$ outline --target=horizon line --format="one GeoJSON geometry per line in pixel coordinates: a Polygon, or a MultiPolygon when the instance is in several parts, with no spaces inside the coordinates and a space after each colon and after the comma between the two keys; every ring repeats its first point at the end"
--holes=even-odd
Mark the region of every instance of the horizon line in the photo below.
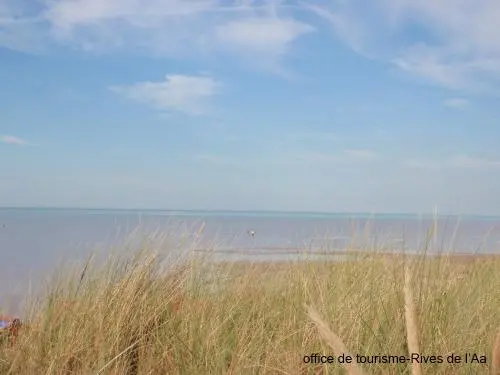
{"type": "Polygon", "coordinates": [[[88,207],[66,206],[0,206],[0,210],[68,210],[79,211],[133,211],[156,212],[179,212],[194,213],[198,212],[203,213],[251,213],[274,214],[305,215],[303,214],[322,215],[348,215],[357,216],[361,215],[366,216],[434,216],[441,217],[445,216],[458,217],[484,217],[499,218],[500,214],[483,214],[473,213],[465,214],[430,212],[425,213],[411,212],[371,212],[367,211],[363,212],[357,211],[313,211],[291,210],[262,210],[256,209],[252,210],[232,209],[186,209],[164,208],[132,208],[122,207],[118,208],[102,207],[88,207]]]}

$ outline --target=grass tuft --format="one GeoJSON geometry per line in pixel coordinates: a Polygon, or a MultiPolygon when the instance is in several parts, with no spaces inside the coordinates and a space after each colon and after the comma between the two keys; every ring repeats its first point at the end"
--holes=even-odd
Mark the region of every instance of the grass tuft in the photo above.
{"type": "Polygon", "coordinates": [[[45,293],[31,303],[14,344],[0,336],[0,374],[132,374],[338,374],[346,370],[341,364],[313,364],[304,362],[304,356],[317,353],[326,355],[348,353],[368,356],[383,355],[407,356],[410,351],[426,355],[442,355],[473,353],[488,356],[488,363],[424,363],[417,369],[409,364],[365,363],[346,367],[350,374],[414,374],[459,375],[489,373],[498,374],[500,366],[500,335],[492,346],[492,335],[500,323],[500,260],[495,257],[410,256],[378,254],[374,251],[360,255],[353,252],[341,260],[313,260],[259,263],[243,262],[217,262],[206,256],[189,256],[182,262],[165,265],[154,246],[147,244],[142,250],[111,257],[104,263],[90,260],[73,272],[62,270],[56,274],[45,293]]]}

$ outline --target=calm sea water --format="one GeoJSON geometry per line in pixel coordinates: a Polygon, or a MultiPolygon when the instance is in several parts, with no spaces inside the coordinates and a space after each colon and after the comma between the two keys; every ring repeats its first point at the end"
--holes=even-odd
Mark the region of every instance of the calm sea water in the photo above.
{"type": "MultiPolygon", "coordinates": [[[[458,252],[500,253],[500,217],[460,217],[443,216],[436,219],[428,216],[410,215],[326,214],[304,213],[220,212],[100,210],[40,209],[0,209],[0,310],[9,304],[11,310],[16,310],[20,296],[25,295],[30,286],[36,288],[44,278],[62,261],[83,261],[93,250],[104,252],[111,248],[121,246],[135,230],[135,242],[144,237],[152,237],[167,256],[177,257],[191,250],[200,251],[215,249],[218,257],[224,259],[275,260],[296,258],[301,250],[328,252],[346,248],[348,245],[383,248],[389,251],[415,251],[424,247],[426,236],[433,223],[437,224],[438,234],[429,245],[430,251],[444,250],[458,252]],[[252,237],[247,231],[256,231],[252,237]]],[[[125,242],[133,247],[134,241],[125,242]]]]}

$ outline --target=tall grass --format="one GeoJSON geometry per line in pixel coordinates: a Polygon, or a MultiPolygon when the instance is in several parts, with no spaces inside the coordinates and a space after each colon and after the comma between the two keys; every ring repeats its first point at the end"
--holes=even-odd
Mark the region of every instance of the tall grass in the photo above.
{"type": "MultiPolygon", "coordinates": [[[[418,370],[423,374],[487,374],[500,368],[500,339],[495,337],[500,321],[500,260],[493,257],[459,261],[452,257],[363,255],[342,261],[309,261],[272,263],[213,262],[208,258],[192,257],[165,270],[153,248],[147,246],[142,251],[100,264],[89,260],[76,272],[60,272],[42,297],[32,302],[16,342],[11,346],[6,340],[0,341],[0,374],[339,374],[343,372],[341,364],[305,364],[302,358],[313,353],[337,355],[348,348],[352,355],[404,355],[416,350],[425,355],[443,355],[444,364],[422,364],[418,370]],[[453,353],[463,356],[468,352],[487,356],[487,364],[469,363],[451,364],[446,362],[446,356],[453,353]]],[[[378,364],[357,364],[350,373],[379,374],[411,374],[411,364],[378,364]]]]}

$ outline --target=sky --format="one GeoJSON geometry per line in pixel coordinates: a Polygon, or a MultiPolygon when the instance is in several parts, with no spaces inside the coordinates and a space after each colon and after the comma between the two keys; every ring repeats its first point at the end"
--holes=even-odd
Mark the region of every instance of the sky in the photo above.
{"type": "Polygon", "coordinates": [[[353,212],[431,212],[500,215],[500,3],[496,0],[305,0],[301,1],[195,0],[0,0],[0,206],[255,210],[353,212]]]}

